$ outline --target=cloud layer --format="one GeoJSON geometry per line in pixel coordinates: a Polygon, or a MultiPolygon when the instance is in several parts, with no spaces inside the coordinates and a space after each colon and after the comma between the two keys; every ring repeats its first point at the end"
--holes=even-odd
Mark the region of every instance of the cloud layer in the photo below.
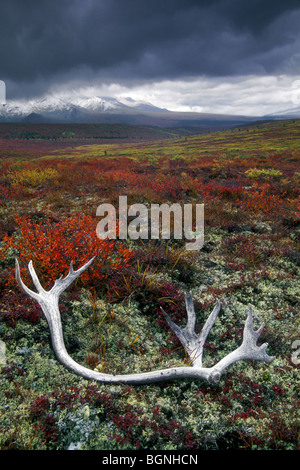
{"type": "Polygon", "coordinates": [[[7,83],[7,98],[31,96],[65,84],[80,85],[115,83],[128,87],[145,86],[154,83],[170,81],[193,81],[200,79],[253,76],[300,76],[300,42],[299,38],[300,0],[263,0],[179,0],[68,0],[53,1],[45,0],[10,0],[0,4],[0,35],[1,79],[7,83]]]}

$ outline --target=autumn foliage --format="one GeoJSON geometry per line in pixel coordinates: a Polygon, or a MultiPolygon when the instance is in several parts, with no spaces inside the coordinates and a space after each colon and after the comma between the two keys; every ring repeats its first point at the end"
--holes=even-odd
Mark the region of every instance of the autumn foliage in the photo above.
{"type": "Polygon", "coordinates": [[[254,124],[224,131],[197,134],[191,129],[166,129],[121,125],[35,125],[27,123],[0,125],[0,411],[0,449],[64,450],[80,444],[82,450],[237,450],[299,450],[298,390],[299,352],[300,181],[299,165],[300,120],[254,124]],[[24,294],[15,281],[15,258],[19,259],[22,277],[27,286],[35,290],[27,266],[31,259],[44,289],[51,288],[55,280],[67,274],[72,260],[75,270],[95,256],[94,262],[61,296],[59,305],[66,348],[72,358],[86,367],[113,374],[135,373],[190,364],[178,339],[171,331],[161,307],[175,323],[184,328],[186,324],[185,292],[192,292],[197,317],[196,331],[200,331],[218,299],[222,302],[222,310],[205,344],[204,365],[209,367],[241,345],[246,307],[251,302],[255,315],[255,327],[265,322],[260,342],[269,344],[268,351],[277,358],[272,364],[237,363],[218,384],[205,384],[194,380],[160,383],[142,387],[90,383],[70,373],[55,360],[45,319],[38,303],[24,294]],[[185,240],[166,239],[120,240],[100,240],[97,236],[97,207],[103,203],[113,204],[117,211],[120,196],[127,196],[128,206],[138,203],[150,208],[151,204],[204,204],[205,240],[202,250],[186,251],[185,240]],[[7,362],[1,365],[1,342],[6,346],[7,362]]]}
{"type": "MultiPolygon", "coordinates": [[[[96,237],[96,220],[89,216],[79,214],[61,220],[50,218],[42,218],[42,220],[33,220],[30,216],[16,217],[16,221],[18,228],[18,235],[4,237],[1,253],[2,259],[9,248],[14,250],[15,256],[19,259],[21,266],[27,268],[28,261],[32,261],[40,277],[47,285],[62,275],[66,275],[69,269],[71,260],[74,264],[74,269],[78,269],[91,258],[95,256],[96,258],[92,266],[81,276],[80,281],[85,282],[89,280],[96,281],[104,278],[108,268],[113,271],[123,269],[127,265],[131,255],[127,247],[114,240],[101,240],[96,237]]],[[[28,279],[28,270],[24,269],[23,273],[24,279],[28,279]]],[[[9,283],[14,283],[13,276],[10,276],[9,283]]]]}

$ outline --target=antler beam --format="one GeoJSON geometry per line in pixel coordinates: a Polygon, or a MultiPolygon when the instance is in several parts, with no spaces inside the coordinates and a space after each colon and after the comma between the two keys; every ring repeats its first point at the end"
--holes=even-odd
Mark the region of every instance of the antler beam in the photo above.
{"type": "Polygon", "coordinates": [[[237,349],[226,356],[214,366],[208,368],[202,367],[203,350],[206,339],[220,311],[221,305],[219,301],[209,316],[200,334],[195,333],[196,317],[191,293],[185,295],[185,300],[188,319],[185,328],[178,327],[168,316],[164,311],[168,324],[178,337],[189,356],[191,360],[191,366],[162,369],[144,373],[117,375],[102,373],[89,369],[75,362],[68,354],[65,347],[59,305],[59,295],[79,276],[90,266],[94,259],[93,258],[75,272],[71,263],[69,272],[65,278],[62,277],[56,280],[51,290],[47,291],[41,286],[31,261],[28,266],[33,282],[37,292],[32,291],[22,282],[19,265],[17,258],[15,270],[17,283],[25,293],[37,301],[41,307],[49,326],[53,349],[59,362],[74,373],[87,379],[107,383],[119,383],[144,384],[176,379],[201,379],[217,383],[225,369],[235,362],[243,360],[255,360],[271,362],[275,359],[266,353],[267,343],[257,347],[256,343],[265,325],[263,325],[257,330],[253,331],[253,311],[249,304],[244,330],[242,345],[237,349]]]}

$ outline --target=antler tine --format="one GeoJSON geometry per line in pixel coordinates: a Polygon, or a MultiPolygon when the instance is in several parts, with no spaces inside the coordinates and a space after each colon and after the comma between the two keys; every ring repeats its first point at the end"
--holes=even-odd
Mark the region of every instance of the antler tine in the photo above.
{"type": "Polygon", "coordinates": [[[248,305],[247,318],[245,323],[244,332],[243,334],[246,339],[248,335],[249,335],[258,339],[265,325],[262,323],[258,330],[254,330],[253,327],[253,318],[254,314],[253,312],[252,305],[250,304],[248,305]]]}
{"type": "MultiPolygon", "coordinates": [[[[21,278],[20,269],[19,263],[17,259],[15,259],[15,272],[16,280],[18,284],[25,293],[31,297],[38,301],[40,300],[40,291],[37,293],[28,288],[24,283],[21,278]]],[[[29,264],[29,269],[31,273],[32,269],[34,272],[32,265],[30,265],[31,261],[29,264]]],[[[34,273],[36,276],[35,272],[34,273]]]]}
{"type": "Polygon", "coordinates": [[[185,302],[187,314],[187,322],[186,327],[185,327],[188,333],[191,334],[195,333],[195,328],[196,318],[192,296],[191,292],[187,293],[185,293],[185,302]]]}
{"type": "Polygon", "coordinates": [[[39,294],[40,293],[45,292],[45,291],[41,285],[36,273],[35,269],[34,269],[32,261],[30,261],[28,265],[29,270],[34,284],[39,294]]]}
{"type": "Polygon", "coordinates": [[[206,321],[203,327],[200,335],[201,337],[202,344],[204,345],[204,344],[209,333],[214,324],[219,313],[222,305],[220,301],[218,299],[217,302],[213,310],[206,321]]]}
{"type": "Polygon", "coordinates": [[[258,347],[256,343],[265,325],[263,322],[257,330],[253,330],[253,310],[251,305],[249,303],[247,313],[247,317],[244,328],[243,335],[243,340],[241,348],[243,348],[248,355],[252,354],[253,359],[259,360],[263,360],[267,362],[271,362],[274,360],[274,356],[269,356],[266,352],[266,348],[268,347],[268,343],[265,343],[258,347]]]}
{"type": "Polygon", "coordinates": [[[94,256],[86,263],[81,267],[78,270],[74,271],[73,267],[73,263],[71,260],[69,272],[64,279],[61,275],[61,277],[55,281],[54,285],[51,290],[50,292],[54,294],[59,295],[72,284],[73,281],[78,277],[91,265],[95,258],[95,256],[94,256]]]}

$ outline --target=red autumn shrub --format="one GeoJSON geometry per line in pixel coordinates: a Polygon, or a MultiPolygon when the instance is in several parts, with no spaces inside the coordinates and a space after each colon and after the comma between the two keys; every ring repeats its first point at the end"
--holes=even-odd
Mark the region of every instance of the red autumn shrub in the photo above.
{"type": "Polygon", "coordinates": [[[182,195],[186,190],[185,186],[175,177],[171,176],[166,177],[165,175],[158,175],[151,183],[151,188],[156,193],[165,197],[176,198],[182,195]]]}
{"type": "MultiPolygon", "coordinates": [[[[95,255],[96,258],[93,263],[80,277],[77,282],[97,281],[103,279],[109,271],[123,269],[129,262],[131,254],[127,247],[115,240],[100,240],[96,234],[96,220],[90,216],[76,215],[60,221],[55,221],[50,218],[38,221],[32,220],[29,216],[23,217],[15,217],[18,228],[17,232],[12,236],[5,236],[3,245],[0,252],[0,258],[4,261],[7,250],[11,248],[15,251],[15,255],[19,260],[24,281],[30,281],[27,265],[31,259],[41,281],[46,286],[62,275],[65,276],[68,272],[72,260],[74,264],[74,269],[78,269],[95,255]]],[[[8,283],[14,282],[13,271],[8,283]]]]}
{"type": "Polygon", "coordinates": [[[270,183],[255,183],[252,188],[247,194],[245,205],[245,209],[250,212],[261,213],[271,216],[276,216],[277,218],[279,212],[283,213],[284,209],[283,202],[284,194],[280,196],[272,189],[270,183]]]}
{"type": "Polygon", "coordinates": [[[226,186],[223,184],[219,184],[214,181],[206,184],[198,184],[198,188],[199,193],[203,196],[205,200],[216,199],[226,200],[233,201],[239,201],[243,193],[243,189],[241,185],[242,184],[236,185],[232,183],[226,186]]]}

